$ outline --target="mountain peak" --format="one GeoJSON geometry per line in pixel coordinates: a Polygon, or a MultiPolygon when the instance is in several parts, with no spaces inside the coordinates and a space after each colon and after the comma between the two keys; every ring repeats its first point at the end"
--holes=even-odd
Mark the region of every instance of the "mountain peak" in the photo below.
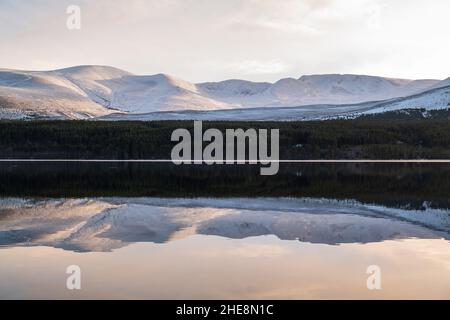
{"type": "Polygon", "coordinates": [[[85,79],[97,80],[104,79],[112,79],[132,75],[132,74],[126,71],[113,67],[109,66],[95,65],[82,65],[80,66],[75,66],[67,68],[59,69],[52,71],[55,73],[61,74],[65,76],[76,78],[85,79]]]}
{"type": "Polygon", "coordinates": [[[117,111],[137,113],[147,113],[161,111],[200,110],[266,107],[286,107],[329,104],[353,104],[371,101],[377,101],[409,96],[423,92],[437,85],[441,86],[450,85],[450,78],[441,82],[434,80],[409,80],[350,74],[337,74],[305,75],[299,78],[284,78],[274,83],[249,81],[234,79],[217,82],[210,82],[195,84],[164,73],[152,75],[136,75],[114,67],[99,65],[82,65],[50,71],[20,71],[0,69],[0,100],[8,102],[8,110],[5,105],[0,105],[0,117],[14,105],[19,110],[42,113],[48,113],[74,117],[96,116],[117,111]]]}

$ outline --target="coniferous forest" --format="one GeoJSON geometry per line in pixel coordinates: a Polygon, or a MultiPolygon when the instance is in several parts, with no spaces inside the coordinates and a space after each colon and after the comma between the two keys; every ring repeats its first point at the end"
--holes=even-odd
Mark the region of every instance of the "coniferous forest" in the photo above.
{"type": "MultiPolygon", "coordinates": [[[[215,127],[224,133],[226,129],[279,129],[280,159],[450,159],[450,122],[446,120],[404,120],[358,119],[356,120],[337,120],[310,122],[203,122],[203,130],[215,127]]],[[[193,121],[112,122],[70,121],[0,121],[0,158],[25,158],[29,159],[48,158],[68,159],[72,158],[89,159],[169,159],[171,150],[176,143],[171,141],[171,133],[178,128],[188,128],[192,133],[193,121]]]]}

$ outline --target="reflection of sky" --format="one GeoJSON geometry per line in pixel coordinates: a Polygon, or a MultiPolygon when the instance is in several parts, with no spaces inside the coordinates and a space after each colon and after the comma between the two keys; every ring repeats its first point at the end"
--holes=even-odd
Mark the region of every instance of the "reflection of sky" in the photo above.
{"type": "Polygon", "coordinates": [[[337,246],[306,244],[293,241],[282,241],[272,236],[250,238],[243,240],[229,240],[219,237],[198,235],[163,245],[144,243],[135,244],[110,253],[74,253],[57,249],[40,247],[0,249],[0,298],[178,298],[182,299],[211,298],[259,299],[270,298],[317,298],[322,299],[343,298],[403,298],[450,298],[450,245],[448,241],[415,239],[367,244],[348,244],[337,246]],[[65,290],[65,268],[73,263],[82,268],[82,291],[65,290]],[[366,267],[375,264],[380,266],[382,273],[382,291],[370,291],[366,289],[366,267]]]}
{"type": "MultiPolygon", "coordinates": [[[[0,298],[236,298],[256,299],[268,298],[450,298],[450,241],[441,238],[449,234],[425,224],[440,221],[444,230],[449,223],[440,219],[439,211],[421,212],[422,223],[406,221],[408,212],[374,207],[366,208],[353,202],[335,202],[322,199],[207,199],[112,198],[112,199],[44,200],[2,199],[0,204],[0,298]],[[66,267],[75,264],[82,268],[82,291],[69,291],[65,289],[66,267]],[[382,291],[374,292],[366,289],[366,268],[370,265],[379,265],[382,271],[382,291]],[[398,218],[386,214],[398,213],[398,218]]],[[[410,210],[411,219],[416,215],[410,210]]]]}

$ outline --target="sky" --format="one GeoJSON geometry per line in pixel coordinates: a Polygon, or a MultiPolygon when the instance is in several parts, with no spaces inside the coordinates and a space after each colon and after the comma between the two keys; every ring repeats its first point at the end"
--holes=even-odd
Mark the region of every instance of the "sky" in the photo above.
{"type": "Polygon", "coordinates": [[[306,74],[346,73],[375,75],[409,79],[429,78],[442,79],[450,77],[450,1],[446,0],[20,0],[0,0],[0,68],[31,70],[47,70],[87,64],[110,65],[138,74],[166,73],[194,82],[217,81],[231,78],[272,82],[285,77],[297,78],[306,74]],[[71,30],[66,26],[69,15],[66,10],[69,5],[80,6],[81,29],[71,30]]]}

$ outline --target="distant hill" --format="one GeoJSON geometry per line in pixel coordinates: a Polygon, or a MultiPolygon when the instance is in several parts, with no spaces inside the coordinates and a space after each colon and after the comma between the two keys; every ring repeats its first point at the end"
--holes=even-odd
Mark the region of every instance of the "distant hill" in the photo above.
{"type": "MultiPolygon", "coordinates": [[[[194,84],[166,74],[148,75],[136,75],[110,66],[77,66],[69,68],[51,71],[24,71],[0,69],[0,118],[13,118],[22,119],[29,118],[80,119],[102,117],[117,113],[114,117],[125,117],[158,112],[179,112],[229,110],[229,115],[253,108],[260,108],[262,116],[275,108],[314,106],[320,117],[333,116],[334,112],[326,113],[330,106],[352,105],[377,101],[383,101],[403,97],[412,97],[408,106],[418,104],[417,107],[439,108],[449,99],[445,91],[442,95],[428,96],[419,100],[414,96],[434,89],[438,90],[450,85],[449,80],[409,80],[360,75],[347,75],[332,74],[303,76],[297,79],[291,78],[282,79],[274,83],[261,83],[242,80],[231,80],[194,84]],[[267,107],[272,109],[264,111],[267,107]]],[[[297,118],[308,118],[301,108],[294,110],[297,118]]],[[[403,108],[403,104],[394,107],[403,108]]]]}

